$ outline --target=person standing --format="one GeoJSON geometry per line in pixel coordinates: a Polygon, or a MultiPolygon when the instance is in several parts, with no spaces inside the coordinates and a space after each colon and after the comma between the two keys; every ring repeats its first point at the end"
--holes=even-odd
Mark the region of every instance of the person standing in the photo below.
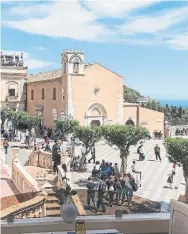
{"type": "Polygon", "coordinates": [[[158,158],[161,162],[160,152],[160,148],[158,144],[156,144],[155,148],[154,146],[154,151],[156,156],[156,160],[158,160],[158,158]]]}
{"type": "Polygon", "coordinates": [[[58,172],[57,167],[61,162],[61,152],[60,145],[60,141],[56,141],[54,145],[53,146],[52,151],[52,155],[54,163],[53,167],[54,173],[58,172]]]}
{"type": "Polygon", "coordinates": [[[118,175],[119,177],[119,171],[120,173],[118,165],[116,162],[113,168],[114,175],[117,177],[118,175]]]}
{"type": "Polygon", "coordinates": [[[87,193],[87,205],[90,209],[90,201],[92,200],[94,208],[96,211],[95,198],[95,184],[92,182],[90,177],[89,176],[88,181],[89,181],[87,185],[85,186],[88,188],[87,193]]]}
{"type": "Polygon", "coordinates": [[[132,173],[135,174],[139,174],[140,176],[140,181],[141,179],[141,171],[138,171],[136,168],[136,162],[134,160],[131,167],[132,171],[132,173]]]}
{"type": "Polygon", "coordinates": [[[141,142],[141,145],[138,147],[137,152],[139,155],[139,161],[143,161],[145,157],[144,158],[143,145],[141,142]]]}
{"type": "Polygon", "coordinates": [[[29,144],[29,139],[30,135],[28,129],[26,129],[25,136],[25,140],[26,144],[30,145],[29,144]]]}
{"type": "Polygon", "coordinates": [[[97,206],[98,210],[101,205],[102,209],[104,214],[106,212],[106,208],[104,202],[104,195],[106,191],[105,188],[104,184],[103,186],[102,183],[99,185],[98,192],[98,197],[97,206]]]}
{"type": "Polygon", "coordinates": [[[8,153],[8,149],[9,145],[7,140],[6,138],[3,142],[3,146],[5,150],[5,154],[7,154],[8,153]]]}

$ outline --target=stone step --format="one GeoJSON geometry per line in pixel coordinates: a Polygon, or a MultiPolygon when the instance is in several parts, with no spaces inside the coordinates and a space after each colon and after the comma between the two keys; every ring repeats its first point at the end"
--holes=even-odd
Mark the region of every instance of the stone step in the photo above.
{"type": "Polygon", "coordinates": [[[47,203],[51,203],[56,202],[58,201],[57,197],[53,196],[47,196],[47,200],[46,198],[47,203]]]}
{"type": "Polygon", "coordinates": [[[45,191],[48,195],[49,196],[55,196],[56,192],[51,189],[45,189],[45,191]]]}
{"type": "Polygon", "coordinates": [[[59,218],[60,214],[60,210],[46,210],[46,216],[56,216],[57,217],[58,216],[59,218]]]}
{"type": "Polygon", "coordinates": [[[59,204],[54,202],[55,203],[47,203],[46,205],[46,209],[49,210],[60,210],[60,206],[61,207],[59,204]]]}

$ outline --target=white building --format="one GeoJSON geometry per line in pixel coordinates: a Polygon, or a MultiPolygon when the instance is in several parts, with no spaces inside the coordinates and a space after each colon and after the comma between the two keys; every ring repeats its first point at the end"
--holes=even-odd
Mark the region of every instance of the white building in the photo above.
{"type": "Polygon", "coordinates": [[[13,55],[3,54],[3,52],[1,52],[1,67],[0,71],[1,75],[1,97],[0,101],[2,106],[18,110],[25,110],[26,106],[26,85],[25,87],[27,72],[27,67],[24,67],[23,58],[23,54],[19,55],[13,55]]]}

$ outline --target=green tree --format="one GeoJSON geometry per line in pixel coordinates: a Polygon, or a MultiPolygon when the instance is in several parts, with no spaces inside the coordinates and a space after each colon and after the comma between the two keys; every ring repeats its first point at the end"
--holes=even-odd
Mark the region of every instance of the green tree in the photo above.
{"type": "Polygon", "coordinates": [[[13,138],[14,140],[15,132],[16,131],[18,124],[21,122],[21,118],[22,119],[26,116],[26,112],[21,111],[9,110],[8,111],[7,118],[9,122],[10,120],[12,124],[13,138]]]}
{"type": "Polygon", "coordinates": [[[101,139],[101,128],[99,127],[94,127],[92,128],[84,126],[76,126],[75,128],[74,126],[74,131],[73,133],[74,137],[79,139],[82,143],[85,149],[85,151],[83,153],[81,160],[81,164],[83,164],[85,160],[87,155],[88,155],[92,148],[93,147],[95,146],[95,143],[101,139]]]}
{"type": "Polygon", "coordinates": [[[28,129],[30,132],[32,128],[33,128],[37,129],[40,123],[40,117],[36,116],[32,116],[28,115],[26,119],[26,123],[28,127],[28,129]]]}
{"type": "Polygon", "coordinates": [[[181,118],[182,118],[183,112],[183,110],[181,106],[178,108],[178,117],[181,118]]]}
{"type": "Polygon", "coordinates": [[[129,150],[131,145],[135,145],[141,140],[147,139],[149,137],[149,133],[147,129],[142,127],[127,126],[119,125],[107,125],[102,127],[102,134],[105,139],[110,145],[114,145],[117,146],[120,151],[121,165],[121,172],[124,173],[126,172],[127,166],[127,159],[129,155],[129,150]]]}
{"type": "Polygon", "coordinates": [[[182,166],[185,179],[186,183],[185,194],[185,200],[188,205],[188,139],[180,138],[168,138],[167,140],[166,138],[165,145],[167,150],[167,154],[170,162],[179,164],[182,166]]]}
{"type": "Polygon", "coordinates": [[[126,86],[124,86],[124,95],[123,93],[124,97],[124,101],[130,103],[137,103],[139,99],[143,97],[139,92],[133,89],[129,88],[126,86]]]}
{"type": "Polygon", "coordinates": [[[73,133],[73,128],[77,126],[79,126],[79,122],[76,120],[68,120],[70,119],[60,120],[59,119],[55,121],[55,135],[56,137],[60,137],[60,139],[62,139],[67,135],[73,133]]]}

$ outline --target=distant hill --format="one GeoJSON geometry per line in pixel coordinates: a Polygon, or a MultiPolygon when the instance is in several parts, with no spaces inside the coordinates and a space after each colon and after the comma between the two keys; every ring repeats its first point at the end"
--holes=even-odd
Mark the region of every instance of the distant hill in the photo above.
{"type": "Polygon", "coordinates": [[[124,101],[130,103],[137,103],[140,98],[144,98],[144,96],[142,96],[139,92],[134,89],[130,88],[126,86],[124,86],[124,101]]]}

